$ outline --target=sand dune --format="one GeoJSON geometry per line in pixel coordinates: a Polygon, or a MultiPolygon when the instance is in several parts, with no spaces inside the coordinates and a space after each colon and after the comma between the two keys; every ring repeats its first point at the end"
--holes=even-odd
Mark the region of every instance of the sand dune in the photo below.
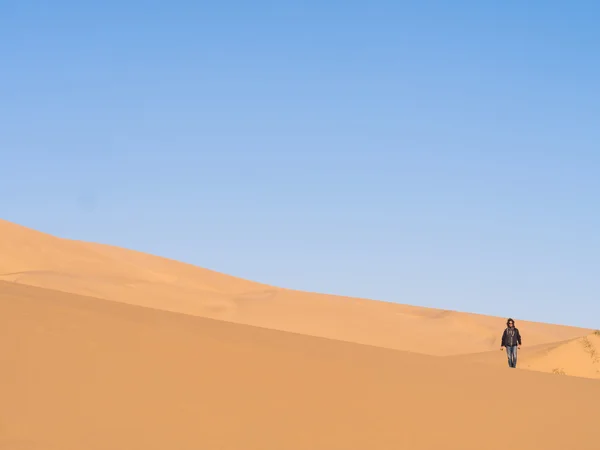
{"type": "Polygon", "coordinates": [[[532,370],[548,372],[564,375],[568,375],[600,379],[600,336],[593,334],[585,337],[572,340],[563,344],[547,350],[545,354],[540,354],[523,361],[523,367],[532,370]]]}
{"type": "MultiPolygon", "coordinates": [[[[134,251],[98,244],[61,239],[5,221],[0,221],[0,280],[13,282],[169,311],[292,332],[433,355],[458,355],[497,350],[505,319],[501,318],[368,300],[302,292],[270,286],[214,272],[187,264],[134,251]]],[[[527,346],[546,344],[585,336],[593,331],[573,327],[523,321],[518,321],[527,346]]]]}
{"type": "Polygon", "coordinates": [[[159,257],[105,245],[61,239],[0,220],[0,450],[158,449],[284,450],[423,449],[505,449],[508,438],[521,448],[547,450],[569,448],[598,449],[597,414],[600,396],[597,372],[600,338],[591,330],[518,320],[526,344],[519,356],[519,366],[529,370],[507,370],[505,356],[498,351],[504,318],[295,291],[257,283],[159,257]],[[552,375],[553,369],[566,372],[567,376],[552,375]]]}
{"type": "Polygon", "coordinates": [[[508,433],[511,443],[528,450],[579,449],[598,449],[597,410],[600,400],[600,384],[593,380],[523,371],[503,370],[476,363],[457,364],[454,360],[277,331],[134,306],[11,283],[0,283],[0,448],[4,450],[137,450],[191,449],[252,450],[305,450],[422,449],[493,450],[506,448],[508,433]]]}

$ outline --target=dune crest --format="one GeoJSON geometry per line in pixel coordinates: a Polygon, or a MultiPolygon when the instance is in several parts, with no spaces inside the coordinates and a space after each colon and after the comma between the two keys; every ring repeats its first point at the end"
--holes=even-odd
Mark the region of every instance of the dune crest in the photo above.
{"type": "MultiPolygon", "coordinates": [[[[169,259],[107,245],[62,239],[5,221],[0,220],[0,280],[163,310],[292,332],[438,356],[479,353],[497,349],[505,319],[496,317],[362,299],[304,292],[271,286],[227,275],[169,259]]],[[[589,335],[593,330],[535,322],[518,321],[528,347],[559,342],[589,335]]]]}

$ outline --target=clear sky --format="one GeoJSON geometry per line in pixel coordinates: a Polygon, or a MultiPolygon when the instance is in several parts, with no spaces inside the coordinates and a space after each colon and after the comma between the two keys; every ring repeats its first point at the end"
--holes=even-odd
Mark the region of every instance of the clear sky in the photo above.
{"type": "Polygon", "coordinates": [[[600,328],[600,3],[593,1],[283,1],[48,1],[0,0],[0,217],[60,236],[112,244],[174,258],[226,273],[284,287],[600,328]]]}

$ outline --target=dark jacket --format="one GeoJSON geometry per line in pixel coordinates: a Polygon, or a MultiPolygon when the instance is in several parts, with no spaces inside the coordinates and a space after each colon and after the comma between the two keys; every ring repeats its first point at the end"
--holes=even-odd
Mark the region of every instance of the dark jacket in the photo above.
{"type": "Polygon", "coordinates": [[[506,347],[518,345],[520,346],[522,341],[521,340],[521,336],[518,329],[515,326],[514,331],[514,336],[512,340],[514,342],[510,343],[511,339],[509,335],[508,334],[508,328],[505,329],[503,334],[502,337],[502,342],[501,346],[506,347]]]}

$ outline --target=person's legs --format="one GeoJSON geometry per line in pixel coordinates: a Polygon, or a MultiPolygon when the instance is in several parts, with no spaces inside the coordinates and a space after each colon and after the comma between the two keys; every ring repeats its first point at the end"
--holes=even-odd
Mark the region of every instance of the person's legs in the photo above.
{"type": "Polygon", "coordinates": [[[516,367],[516,347],[507,346],[506,348],[508,360],[508,364],[510,368],[512,368],[516,367]]]}

